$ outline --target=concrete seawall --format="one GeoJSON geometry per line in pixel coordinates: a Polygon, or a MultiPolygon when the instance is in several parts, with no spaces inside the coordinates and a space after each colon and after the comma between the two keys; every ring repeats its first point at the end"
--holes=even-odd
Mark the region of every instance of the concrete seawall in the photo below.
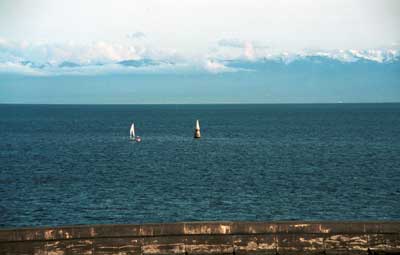
{"type": "Polygon", "coordinates": [[[143,255],[174,254],[274,254],[395,254],[400,254],[400,221],[378,222],[303,222],[292,221],[288,222],[201,222],[158,224],[128,225],[97,225],[38,228],[10,229],[0,230],[0,254],[139,254],[143,255]]]}

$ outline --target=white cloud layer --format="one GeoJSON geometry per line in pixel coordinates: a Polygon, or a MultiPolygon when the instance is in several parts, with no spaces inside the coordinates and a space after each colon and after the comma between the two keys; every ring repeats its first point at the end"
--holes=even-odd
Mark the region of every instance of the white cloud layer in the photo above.
{"type": "Polygon", "coordinates": [[[0,42],[0,53],[2,57],[9,56],[15,59],[26,60],[37,62],[60,63],[64,61],[70,61],[82,64],[95,63],[101,63],[126,60],[127,59],[138,59],[150,54],[144,46],[122,43],[113,43],[100,41],[89,44],[78,44],[71,42],[60,44],[34,43],[20,42],[10,42],[3,39],[0,42]]]}
{"type": "MultiPolygon", "coordinates": [[[[233,39],[219,40],[212,50],[196,57],[187,56],[174,49],[164,49],[147,44],[129,41],[115,42],[100,41],[87,44],[80,44],[72,42],[60,43],[37,43],[8,41],[0,38],[0,73],[20,73],[26,75],[85,75],[111,73],[169,73],[202,72],[217,73],[242,71],[245,69],[236,69],[226,65],[226,61],[230,60],[255,61],[278,61],[286,63],[315,56],[346,62],[353,62],[363,60],[381,63],[399,60],[400,51],[398,45],[376,49],[311,50],[289,51],[273,48],[261,43],[248,40],[244,41],[233,39]]],[[[134,36],[141,37],[145,35],[138,34],[134,36]]]]}
{"type": "Polygon", "coordinates": [[[210,72],[213,73],[234,72],[237,71],[236,69],[228,67],[223,64],[213,60],[207,60],[205,64],[205,69],[210,72]]]}

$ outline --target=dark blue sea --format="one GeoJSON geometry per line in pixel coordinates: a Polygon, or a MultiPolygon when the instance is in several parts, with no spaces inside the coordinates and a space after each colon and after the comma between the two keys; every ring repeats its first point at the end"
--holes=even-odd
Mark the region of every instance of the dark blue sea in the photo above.
{"type": "Polygon", "coordinates": [[[307,104],[267,105],[0,105],[0,227],[120,223],[170,222],[182,221],[231,220],[261,221],[270,220],[363,220],[380,219],[400,220],[400,104],[307,104]],[[132,121],[136,126],[136,133],[142,137],[141,144],[129,141],[129,131],[132,121]],[[192,138],[196,118],[200,120],[202,138],[197,141],[192,138]]]}

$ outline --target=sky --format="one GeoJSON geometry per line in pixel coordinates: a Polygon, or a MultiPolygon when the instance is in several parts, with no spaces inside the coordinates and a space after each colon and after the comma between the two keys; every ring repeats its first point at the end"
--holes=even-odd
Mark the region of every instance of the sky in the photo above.
{"type": "Polygon", "coordinates": [[[0,0],[0,103],[284,103],[349,102],[400,102],[400,2],[396,0],[323,0],[319,1],[303,0],[290,1],[224,0],[215,1],[175,0],[119,1],[91,0],[82,1],[22,0],[0,0]]]}

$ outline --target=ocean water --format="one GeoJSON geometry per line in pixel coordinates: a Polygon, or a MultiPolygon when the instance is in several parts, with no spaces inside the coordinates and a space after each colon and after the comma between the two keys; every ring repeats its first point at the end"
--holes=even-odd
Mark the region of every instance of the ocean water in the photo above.
{"type": "Polygon", "coordinates": [[[276,220],[358,220],[383,219],[400,220],[400,104],[294,104],[290,105],[0,105],[0,227],[120,223],[132,223],[219,220],[240,220],[253,221],[276,220]],[[133,143],[128,138],[131,121],[135,122],[137,135],[142,136],[142,143],[133,143]],[[200,119],[202,138],[198,140],[192,139],[195,119],[200,119]]]}

